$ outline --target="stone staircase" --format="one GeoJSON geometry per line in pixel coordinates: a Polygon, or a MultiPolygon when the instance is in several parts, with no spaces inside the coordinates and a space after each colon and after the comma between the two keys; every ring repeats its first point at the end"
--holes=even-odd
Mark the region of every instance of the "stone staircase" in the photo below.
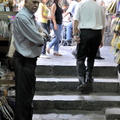
{"type": "Polygon", "coordinates": [[[61,60],[57,65],[54,61],[54,59],[58,59],[53,57],[53,61],[48,60],[44,60],[45,63],[50,63],[46,65],[42,63],[37,65],[36,74],[37,78],[36,89],[36,93],[34,99],[34,113],[33,120],[86,120],[120,120],[120,108],[119,110],[120,105],[119,84],[118,74],[117,72],[116,65],[111,63],[111,62],[102,61],[100,65],[99,63],[98,65],[99,61],[97,61],[93,72],[94,79],[93,83],[86,85],[88,86],[85,93],[82,93],[76,89],[78,82],[77,76],[76,73],[76,68],[75,64],[67,64],[67,60],[75,61],[75,59],[61,60]],[[118,111],[117,113],[114,111],[118,111]]]}

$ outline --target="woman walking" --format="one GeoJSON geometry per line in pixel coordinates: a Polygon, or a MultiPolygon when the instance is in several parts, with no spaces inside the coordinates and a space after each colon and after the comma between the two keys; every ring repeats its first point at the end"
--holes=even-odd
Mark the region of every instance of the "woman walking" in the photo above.
{"type": "MultiPolygon", "coordinates": [[[[40,0],[39,8],[38,9],[37,14],[38,20],[37,21],[39,25],[43,28],[49,33],[50,33],[49,29],[48,20],[51,20],[51,16],[49,16],[50,14],[50,10],[47,6],[47,4],[48,0],[40,0]]],[[[49,59],[50,57],[46,55],[46,46],[47,42],[45,42],[42,48],[41,56],[39,57],[49,59]]]]}
{"type": "Polygon", "coordinates": [[[51,8],[52,23],[52,28],[54,32],[55,36],[54,40],[53,38],[52,40],[48,45],[48,46],[47,50],[46,50],[49,55],[50,53],[50,47],[51,49],[54,45],[54,50],[53,54],[57,56],[62,56],[59,52],[59,43],[61,39],[62,25],[62,18],[63,20],[62,15],[63,11],[61,7],[60,2],[62,0],[53,0],[53,4],[51,8]]]}

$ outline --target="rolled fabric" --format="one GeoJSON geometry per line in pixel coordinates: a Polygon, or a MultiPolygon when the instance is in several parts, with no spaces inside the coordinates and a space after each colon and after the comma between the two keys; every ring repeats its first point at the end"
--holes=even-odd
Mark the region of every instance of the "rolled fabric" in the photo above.
{"type": "Polygon", "coordinates": [[[120,64],[120,51],[119,49],[115,55],[114,60],[115,63],[120,64]]]}
{"type": "Polygon", "coordinates": [[[116,44],[116,48],[119,49],[120,49],[120,36],[118,36],[118,40],[116,44]]]}
{"type": "Polygon", "coordinates": [[[117,2],[115,1],[111,3],[107,10],[109,14],[110,13],[115,14],[116,12],[116,6],[117,2]]]}
{"type": "Polygon", "coordinates": [[[115,47],[115,43],[117,35],[118,34],[114,34],[114,35],[111,42],[111,46],[114,47],[115,47]]]}

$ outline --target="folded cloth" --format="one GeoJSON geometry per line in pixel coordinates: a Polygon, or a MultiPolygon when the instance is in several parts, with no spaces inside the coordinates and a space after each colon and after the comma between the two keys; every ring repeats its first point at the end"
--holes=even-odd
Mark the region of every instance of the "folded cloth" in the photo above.
{"type": "Polygon", "coordinates": [[[15,48],[13,43],[14,41],[14,35],[12,34],[10,45],[9,50],[7,54],[7,58],[8,57],[12,58],[15,51],[15,48]]]}

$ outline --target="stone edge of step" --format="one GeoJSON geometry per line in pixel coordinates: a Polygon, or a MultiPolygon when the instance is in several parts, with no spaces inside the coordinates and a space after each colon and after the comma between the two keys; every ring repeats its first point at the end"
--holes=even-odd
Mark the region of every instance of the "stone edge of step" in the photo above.
{"type": "MultiPolygon", "coordinates": [[[[47,78],[49,77],[44,77],[44,78],[39,76],[36,78],[36,82],[78,82],[78,78],[72,77],[68,78],[70,77],[51,77],[47,78]]],[[[100,82],[111,83],[109,82],[114,83],[118,83],[119,81],[119,79],[117,78],[94,78],[94,82],[100,82]]]]}
{"type": "Polygon", "coordinates": [[[114,108],[106,108],[105,113],[106,120],[119,120],[120,118],[120,108],[116,108],[112,107],[114,108]]]}
{"type": "Polygon", "coordinates": [[[91,102],[98,101],[107,101],[112,102],[112,101],[116,102],[114,101],[119,102],[120,102],[120,96],[109,96],[111,95],[107,96],[104,96],[91,94],[89,95],[35,95],[33,100],[36,101],[41,101],[45,100],[50,101],[93,101],[91,102]]]}

